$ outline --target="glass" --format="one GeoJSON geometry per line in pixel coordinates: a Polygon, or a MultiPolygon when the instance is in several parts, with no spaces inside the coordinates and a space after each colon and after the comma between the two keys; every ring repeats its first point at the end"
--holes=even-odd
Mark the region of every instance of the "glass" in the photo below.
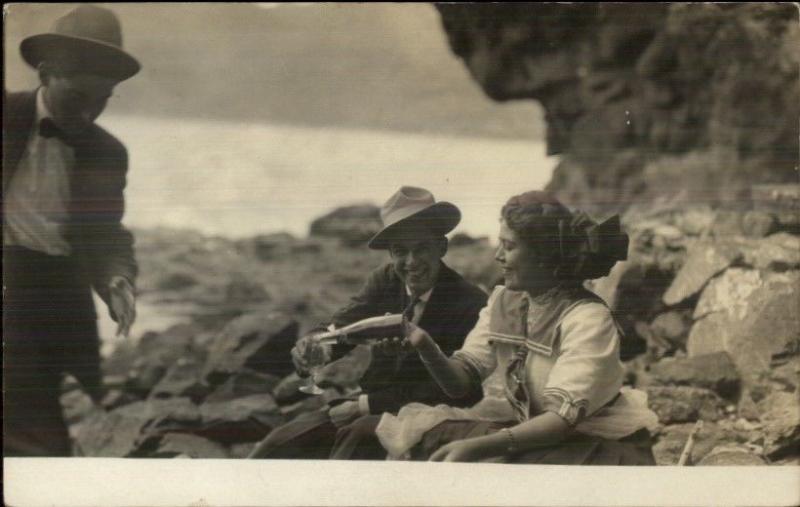
{"type": "Polygon", "coordinates": [[[319,387],[317,381],[326,363],[325,345],[332,343],[336,343],[336,340],[324,339],[314,339],[314,341],[310,346],[311,351],[308,358],[309,366],[309,376],[306,384],[299,387],[299,391],[307,394],[320,395],[326,391],[319,387]]]}

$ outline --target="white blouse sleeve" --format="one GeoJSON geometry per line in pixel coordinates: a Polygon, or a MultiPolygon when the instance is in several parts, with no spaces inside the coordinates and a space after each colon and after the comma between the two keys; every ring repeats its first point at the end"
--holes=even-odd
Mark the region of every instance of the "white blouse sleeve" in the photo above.
{"type": "Polygon", "coordinates": [[[453,353],[452,358],[460,361],[483,382],[495,369],[497,365],[497,361],[494,349],[489,342],[489,326],[491,309],[502,287],[497,287],[489,297],[487,304],[480,312],[478,320],[475,326],[468,334],[461,349],[453,353]]]}
{"type": "Polygon", "coordinates": [[[549,376],[543,393],[545,410],[557,413],[573,426],[586,416],[593,413],[615,398],[621,388],[624,377],[624,369],[619,357],[620,337],[616,324],[607,307],[599,303],[586,303],[578,306],[567,313],[560,324],[560,347],[559,354],[549,376]]]}

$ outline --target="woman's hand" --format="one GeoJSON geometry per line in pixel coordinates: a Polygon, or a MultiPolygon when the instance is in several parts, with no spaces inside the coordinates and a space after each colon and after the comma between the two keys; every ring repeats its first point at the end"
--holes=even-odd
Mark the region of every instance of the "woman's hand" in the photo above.
{"type": "Polygon", "coordinates": [[[460,440],[449,443],[441,447],[430,456],[429,461],[439,462],[443,461],[450,462],[474,462],[487,457],[484,447],[478,439],[472,438],[470,439],[460,440]]]}

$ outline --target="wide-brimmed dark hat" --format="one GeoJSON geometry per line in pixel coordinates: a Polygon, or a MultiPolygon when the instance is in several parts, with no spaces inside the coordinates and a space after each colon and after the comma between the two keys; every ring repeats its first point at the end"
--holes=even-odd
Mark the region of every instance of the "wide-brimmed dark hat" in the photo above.
{"type": "Polygon", "coordinates": [[[51,32],[28,37],[21,42],[20,51],[24,60],[30,65],[35,68],[50,56],[62,52],[67,52],[71,57],[76,58],[82,71],[109,77],[122,81],[135,75],[140,69],[140,64],[135,58],[122,49],[122,40],[121,25],[115,14],[110,10],[92,5],[81,5],[57,20],[54,24],[51,32]]]}
{"type": "Polygon", "coordinates": [[[432,193],[425,189],[416,187],[403,186],[393,195],[386,202],[381,209],[380,213],[384,228],[367,243],[369,248],[379,250],[388,248],[391,240],[402,227],[412,224],[422,224],[432,232],[443,236],[454,229],[461,219],[461,212],[454,204],[444,201],[436,202],[432,193]]]}

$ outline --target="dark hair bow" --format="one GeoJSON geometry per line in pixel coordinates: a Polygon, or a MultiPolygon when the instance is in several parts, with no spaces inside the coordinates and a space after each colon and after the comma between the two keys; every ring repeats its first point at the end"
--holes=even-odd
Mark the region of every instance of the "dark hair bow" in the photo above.
{"type": "Polygon", "coordinates": [[[559,244],[562,261],[569,265],[573,277],[585,280],[599,278],[607,275],[616,262],[627,259],[627,254],[629,243],[628,235],[622,231],[619,216],[616,215],[599,224],[593,221],[585,212],[576,211],[568,224],[565,220],[559,220],[559,244]]]}

